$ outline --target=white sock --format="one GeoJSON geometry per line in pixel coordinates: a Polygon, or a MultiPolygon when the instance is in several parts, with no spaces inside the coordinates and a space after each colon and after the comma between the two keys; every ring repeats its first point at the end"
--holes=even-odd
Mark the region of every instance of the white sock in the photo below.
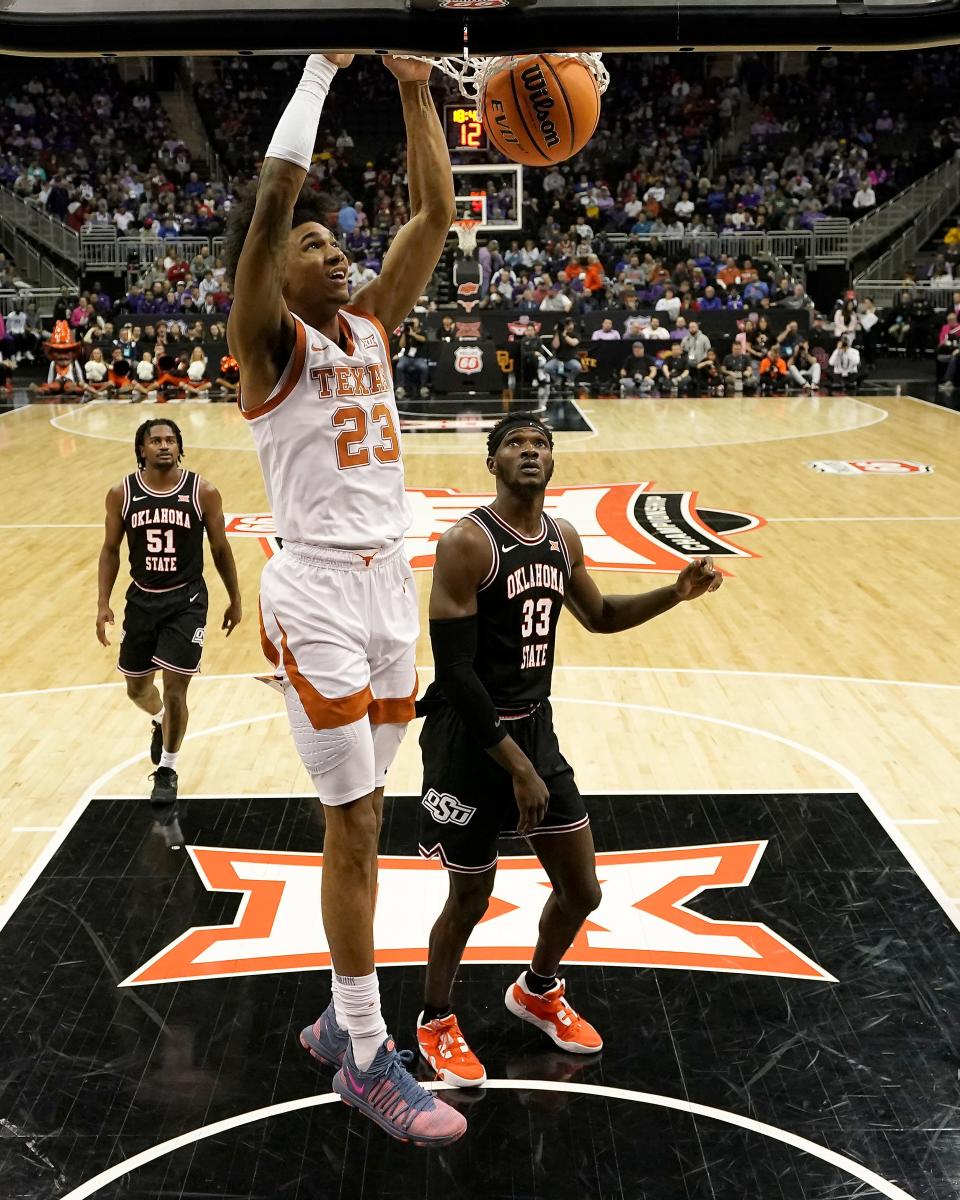
{"type": "Polygon", "coordinates": [[[151,715],[150,719],[152,723],[161,724],[165,713],[165,708],[163,705],[157,713],[151,715]]]}
{"type": "Polygon", "coordinates": [[[388,1034],[381,1011],[377,973],[373,971],[370,975],[359,977],[346,977],[333,973],[332,987],[336,1014],[341,1025],[350,1035],[354,1060],[361,1071],[368,1070],[376,1054],[388,1034]]]}
{"type": "Polygon", "coordinates": [[[163,749],[161,756],[160,767],[175,769],[179,752],[171,752],[163,749]]]}

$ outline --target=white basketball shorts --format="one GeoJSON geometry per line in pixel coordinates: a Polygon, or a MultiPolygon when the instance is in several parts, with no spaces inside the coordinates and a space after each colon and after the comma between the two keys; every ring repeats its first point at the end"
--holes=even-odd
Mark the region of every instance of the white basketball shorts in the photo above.
{"type": "Polygon", "coordinates": [[[261,644],[283,687],[295,742],[323,803],[344,804],[382,786],[407,724],[413,717],[418,684],[415,666],[419,619],[416,589],[402,539],[382,551],[359,552],[286,543],[262,570],[260,598],[261,644]]]}

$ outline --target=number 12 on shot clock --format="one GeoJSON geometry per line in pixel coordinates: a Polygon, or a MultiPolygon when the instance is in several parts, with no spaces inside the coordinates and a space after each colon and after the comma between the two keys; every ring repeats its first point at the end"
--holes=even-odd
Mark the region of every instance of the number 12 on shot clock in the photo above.
{"type": "Polygon", "coordinates": [[[447,142],[450,149],[472,151],[486,150],[488,146],[487,137],[477,110],[460,104],[446,104],[444,110],[447,142]]]}

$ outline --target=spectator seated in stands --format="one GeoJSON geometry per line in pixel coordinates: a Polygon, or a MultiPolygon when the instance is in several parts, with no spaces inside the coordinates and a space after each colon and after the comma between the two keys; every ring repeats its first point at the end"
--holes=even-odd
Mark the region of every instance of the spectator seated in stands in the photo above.
{"type": "Polygon", "coordinates": [[[757,376],[754,365],[754,361],[746,352],[744,340],[735,338],[730,352],[723,360],[721,370],[726,392],[734,392],[753,393],[757,387],[757,376]]]}
{"type": "Polygon", "coordinates": [[[621,340],[620,332],[614,328],[614,321],[610,318],[603,318],[600,327],[595,330],[591,336],[591,341],[612,341],[621,340]]]}
{"type": "Polygon", "coordinates": [[[879,331],[879,318],[874,301],[868,296],[858,303],[858,312],[859,336],[857,344],[862,349],[866,367],[870,368],[874,365],[877,355],[877,339],[879,331]]]}
{"type": "Polygon", "coordinates": [[[108,378],[111,396],[115,398],[124,397],[133,398],[134,392],[131,364],[129,360],[123,355],[123,351],[118,347],[112,351],[111,361],[108,368],[108,378]]]}
{"type": "Polygon", "coordinates": [[[898,302],[889,309],[886,314],[886,337],[888,348],[897,349],[906,354],[911,337],[914,311],[912,294],[906,289],[901,294],[898,302]]]}
{"type": "Polygon", "coordinates": [[[105,393],[109,390],[108,371],[108,365],[104,359],[102,350],[96,346],[91,352],[89,358],[83,368],[85,377],[84,390],[84,399],[91,399],[97,394],[105,393]]]}
{"type": "Polygon", "coordinates": [[[659,372],[659,366],[653,355],[648,356],[643,341],[636,340],[631,343],[629,352],[624,359],[619,372],[619,385],[621,397],[632,395],[649,393],[655,386],[659,372]]]}
{"type": "Polygon", "coordinates": [[[219,375],[215,382],[215,389],[220,393],[222,398],[228,401],[234,401],[238,399],[240,376],[239,364],[236,359],[229,355],[221,357],[219,375]]]}
{"type": "Polygon", "coordinates": [[[679,343],[675,341],[670,347],[669,351],[660,358],[660,364],[657,385],[662,395],[670,393],[685,396],[689,394],[692,385],[691,366],[679,343]]]}
{"type": "Polygon", "coordinates": [[[198,345],[194,347],[190,357],[184,382],[185,391],[188,398],[198,400],[209,401],[209,394],[211,387],[211,382],[207,376],[207,359],[202,347],[198,345]]]}
{"type": "Polygon", "coordinates": [[[577,352],[580,342],[576,332],[576,324],[573,319],[567,318],[557,324],[550,342],[551,356],[546,363],[544,369],[551,382],[560,386],[573,386],[582,368],[577,352]]]}
{"type": "Polygon", "coordinates": [[[158,337],[156,366],[157,370],[156,388],[159,402],[168,402],[172,400],[182,399],[185,394],[185,369],[176,356],[158,337]]]}
{"type": "Polygon", "coordinates": [[[138,401],[157,398],[157,391],[156,384],[157,374],[152,351],[144,351],[140,360],[137,364],[135,373],[136,377],[133,383],[133,400],[138,401]]]}
{"type": "Polygon", "coordinates": [[[826,382],[827,389],[831,393],[835,390],[842,392],[849,390],[856,391],[860,380],[860,355],[858,350],[851,345],[849,337],[845,336],[839,339],[833,352],[830,356],[826,382]]]}
{"type": "Polygon", "coordinates": [[[960,368],[960,321],[956,312],[951,312],[939,333],[937,356],[937,368],[942,377],[939,387],[945,391],[953,390],[957,385],[956,381],[957,373],[960,368]]]}
{"type": "Polygon", "coordinates": [[[693,375],[693,385],[698,395],[722,395],[725,391],[721,366],[718,360],[717,352],[711,347],[706,353],[704,357],[694,364],[693,375]]]}
{"type": "Polygon", "coordinates": [[[812,351],[807,339],[800,339],[796,344],[789,363],[788,372],[789,380],[803,390],[816,391],[819,385],[821,377],[821,365],[812,351]]]}
{"type": "Polygon", "coordinates": [[[394,359],[398,398],[403,398],[409,393],[425,395],[429,395],[428,383],[430,364],[427,347],[427,335],[421,328],[420,317],[412,315],[404,321],[398,343],[398,352],[394,359]]]}
{"type": "Polygon", "coordinates": [[[760,361],[758,370],[759,382],[759,390],[763,396],[785,391],[788,374],[787,364],[783,356],[780,346],[775,343],[768,348],[765,355],[760,361]]]}

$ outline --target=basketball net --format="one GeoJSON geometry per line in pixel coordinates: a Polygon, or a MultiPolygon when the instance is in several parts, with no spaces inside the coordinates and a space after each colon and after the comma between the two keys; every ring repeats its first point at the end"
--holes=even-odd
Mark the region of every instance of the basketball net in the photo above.
{"type": "MultiPolygon", "coordinates": [[[[490,77],[505,69],[510,69],[532,55],[524,54],[493,57],[470,56],[467,44],[467,30],[465,26],[464,33],[464,49],[461,57],[447,56],[435,57],[399,54],[394,57],[428,63],[456,81],[463,97],[475,103],[482,104],[484,89],[490,77]]],[[[609,72],[602,62],[602,54],[593,52],[551,52],[551,57],[562,59],[579,59],[593,74],[601,95],[606,91],[610,81],[609,72]]]]}
{"type": "Polygon", "coordinates": [[[457,237],[460,249],[465,256],[471,257],[476,249],[478,228],[481,222],[476,219],[463,218],[453,222],[452,228],[457,237]]]}

